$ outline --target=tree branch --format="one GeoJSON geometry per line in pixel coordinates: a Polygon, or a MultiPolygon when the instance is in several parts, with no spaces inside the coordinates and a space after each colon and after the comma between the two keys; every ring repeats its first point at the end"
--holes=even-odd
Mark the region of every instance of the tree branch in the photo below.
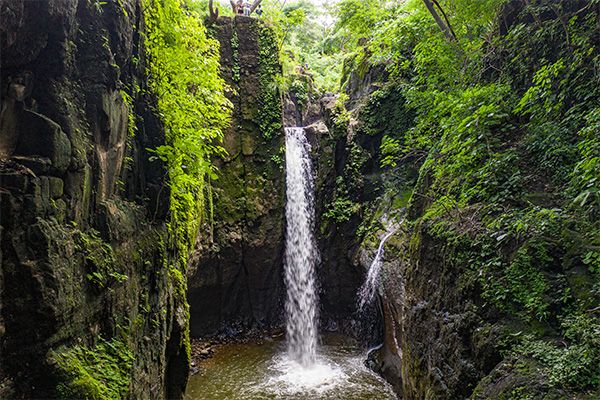
{"type": "Polygon", "coordinates": [[[254,13],[254,11],[260,4],[262,0],[255,0],[251,7],[250,8],[250,13],[251,15],[253,11],[254,13]]]}
{"type": "Polygon", "coordinates": [[[435,4],[442,14],[442,16],[443,16],[447,26],[455,40],[457,41],[458,40],[456,35],[445,12],[437,0],[432,0],[434,4],[435,4]]]}
{"type": "Polygon", "coordinates": [[[439,15],[434,6],[431,0],[422,0],[437,24],[448,39],[452,41],[456,41],[456,38],[451,28],[442,19],[439,15]]]}
{"type": "Polygon", "coordinates": [[[209,0],[208,6],[209,8],[209,20],[210,22],[214,22],[218,19],[219,13],[219,9],[214,7],[213,2],[213,0],[209,0]]]}

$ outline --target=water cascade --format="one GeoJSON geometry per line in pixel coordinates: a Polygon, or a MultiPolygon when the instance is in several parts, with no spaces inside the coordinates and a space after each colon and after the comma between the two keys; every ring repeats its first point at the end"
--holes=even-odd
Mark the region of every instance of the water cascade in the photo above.
{"type": "Polygon", "coordinates": [[[286,313],[286,327],[288,351],[289,357],[304,367],[312,366],[316,362],[317,340],[317,299],[315,279],[315,268],[318,258],[318,253],[313,232],[314,220],[314,210],[313,177],[309,152],[310,146],[305,136],[303,128],[286,128],[286,187],[287,191],[286,214],[287,225],[286,230],[285,257],[285,280],[287,288],[287,295],[285,307],[286,313]]]}
{"type": "Polygon", "coordinates": [[[390,385],[365,366],[366,353],[355,344],[339,335],[323,334],[321,346],[317,349],[317,293],[315,271],[319,256],[314,235],[315,224],[313,178],[309,152],[310,148],[303,128],[286,128],[286,186],[287,190],[285,259],[284,274],[287,287],[287,296],[285,305],[287,338],[285,344],[275,340],[264,343],[242,343],[223,346],[202,369],[201,373],[191,377],[186,394],[189,399],[267,399],[295,400],[311,398],[326,400],[343,399],[396,399],[395,395],[390,385]]]}
{"type": "Polygon", "coordinates": [[[379,286],[380,278],[380,273],[383,261],[384,251],[384,247],[386,240],[395,233],[397,229],[397,225],[391,224],[386,233],[382,238],[378,247],[376,255],[369,268],[365,281],[358,292],[358,305],[359,311],[363,311],[366,305],[370,304],[373,300],[376,292],[379,286]]]}

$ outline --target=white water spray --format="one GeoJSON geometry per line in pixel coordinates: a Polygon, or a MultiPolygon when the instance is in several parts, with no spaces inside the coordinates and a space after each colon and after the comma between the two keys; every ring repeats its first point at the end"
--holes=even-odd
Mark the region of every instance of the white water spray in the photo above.
{"type": "Polygon", "coordinates": [[[318,258],[318,253],[313,232],[314,219],[313,190],[313,178],[309,150],[310,146],[305,136],[303,128],[286,128],[286,183],[287,193],[286,216],[285,280],[287,288],[287,295],[285,307],[288,354],[290,358],[304,367],[312,366],[316,361],[317,339],[317,298],[315,280],[315,268],[318,258]]]}
{"type": "Polygon", "coordinates": [[[367,273],[367,276],[365,281],[359,290],[358,295],[358,305],[359,311],[362,311],[366,305],[372,303],[380,281],[380,273],[383,261],[384,251],[384,247],[386,240],[395,233],[397,229],[396,225],[392,224],[380,242],[376,255],[371,264],[367,273]]]}

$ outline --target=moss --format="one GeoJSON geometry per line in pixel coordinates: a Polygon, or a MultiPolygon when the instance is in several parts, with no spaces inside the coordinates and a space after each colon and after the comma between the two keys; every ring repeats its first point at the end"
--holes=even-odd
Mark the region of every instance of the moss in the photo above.
{"type": "Polygon", "coordinates": [[[126,397],[129,391],[130,381],[130,374],[134,359],[130,350],[124,342],[114,339],[108,341],[100,339],[94,347],[81,346],[63,347],[50,353],[50,358],[54,363],[57,369],[60,382],[57,386],[57,397],[63,399],[122,399],[126,397]]]}
{"type": "Polygon", "coordinates": [[[280,94],[277,84],[281,69],[277,55],[279,53],[275,31],[262,23],[259,26],[259,77],[260,85],[259,108],[256,123],[259,126],[261,133],[265,139],[270,139],[279,135],[282,130],[282,112],[280,94]]]}
{"type": "Polygon", "coordinates": [[[360,112],[360,119],[363,123],[362,132],[368,135],[378,135],[382,134],[398,138],[403,138],[406,131],[414,124],[414,111],[406,106],[406,100],[401,90],[394,85],[386,85],[386,86],[372,93],[367,102],[360,112]]]}
{"type": "Polygon", "coordinates": [[[232,59],[232,78],[234,83],[238,84],[240,80],[240,74],[239,51],[239,41],[237,32],[234,28],[231,37],[232,59]]]}
{"type": "Polygon", "coordinates": [[[97,289],[104,288],[113,284],[122,282],[128,279],[127,275],[123,274],[123,267],[116,257],[111,245],[105,242],[99,237],[99,233],[93,230],[87,232],[75,231],[74,234],[78,251],[83,253],[86,263],[87,272],[86,277],[97,289]]]}
{"type": "Polygon", "coordinates": [[[169,275],[174,291],[174,296],[175,304],[177,308],[176,313],[180,314],[183,313],[183,315],[179,315],[179,319],[183,329],[180,339],[179,347],[184,349],[187,362],[191,361],[191,346],[189,324],[190,316],[189,303],[188,305],[186,296],[187,290],[187,281],[181,271],[174,266],[172,264],[169,269],[169,275]]]}

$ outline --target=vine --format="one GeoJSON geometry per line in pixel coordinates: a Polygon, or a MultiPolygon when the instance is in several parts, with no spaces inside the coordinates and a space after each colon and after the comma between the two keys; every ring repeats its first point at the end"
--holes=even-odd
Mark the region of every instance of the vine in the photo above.
{"type": "Polygon", "coordinates": [[[281,104],[276,77],[280,75],[280,66],[276,55],[278,54],[277,39],[274,30],[263,24],[260,24],[259,31],[259,74],[260,86],[259,109],[257,123],[264,138],[269,139],[277,136],[282,131],[281,111],[281,104]]]}
{"type": "Polygon", "coordinates": [[[216,40],[208,38],[200,16],[192,10],[183,8],[179,0],[147,0],[145,8],[146,28],[146,44],[149,56],[149,85],[158,98],[158,111],[163,120],[165,129],[165,143],[154,150],[157,156],[167,164],[170,190],[170,215],[169,228],[180,254],[181,261],[185,264],[189,252],[195,241],[200,224],[205,215],[206,182],[216,177],[211,161],[211,156],[225,153],[220,144],[223,137],[223,130],[229,123],[231,105],[224,95],[225,84],[219,73],[219,46],[216,40]]]}
{"type": "Polygon", "coordinates": [[[235,28],[232,33],[231,41],[232,53],[232,78],[235,83],[239,83],[240,79],[240,75],[239,52],[239,39],[235,28]]]}

